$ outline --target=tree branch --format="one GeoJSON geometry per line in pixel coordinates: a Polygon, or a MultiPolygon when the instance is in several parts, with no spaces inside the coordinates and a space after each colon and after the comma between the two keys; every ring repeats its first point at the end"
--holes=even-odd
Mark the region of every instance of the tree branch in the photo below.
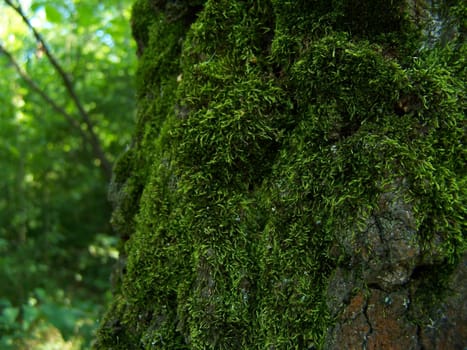
{"type": "Polygon", "coordinates": [[[30,88],[41,96],[53,109],[64,117],[70,124],[73,128],[79,129],[81,137],[87,142],[89,142],[87,135],[84,132],[75,118],[71,115],[62,107],[60,106],[47,95],[27,74],[19,65],[13,57],[11,53],[8,51],[0,44],[0,52],[7,58],[10,63],[15,69],[20,76],[30,88]]]}
{"type": "MultiPolygon", "coordinates": [[[[96,157],[100,162],[100,166],[107,178],[110,179],[112,171],[112,166],[106,155],[102,148],[101,143],[95,131],[94,125],[82,104],[67,73],[66,73],[50,50],[47,44],[40,34],[31,23],[18,3],[18,5],[13,4],[11,0],[5,0],[6,4],[16,11],[30,30],[31,30],[37,42],[40,44],[43,51],[49,61],[61,78],[66,89],[73,102],[77,108],[80,117],[87,128],[88,137],[85,138],[90,144],[96,157]]],[[[81,127],[79,127],[80,133],[84,132],[81,127]]],[[[6,52],[3,48],[2,52],[6,52]]],[[[61,114],[65,116],[62,112],[61,114]]],[[[11,54],[10,57],[12,59],[11,54]]]]}

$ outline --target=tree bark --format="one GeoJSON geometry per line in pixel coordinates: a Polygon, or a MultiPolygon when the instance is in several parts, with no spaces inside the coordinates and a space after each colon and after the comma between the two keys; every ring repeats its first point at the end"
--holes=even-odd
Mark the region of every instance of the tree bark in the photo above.
{"type": "Polygon", "coordinates": [[[431,17],[429,9],[416,10],[414,1],[159,1],[139,0],[134,4],[132,26],[140,57],[138,76],[139,119],[133,147],[122,155],[115,169],[111,195],[115,204],[113,224],[126,242],[114,278],[114,300],[101,323],[95,349],[459,349],[467,343],[465,295],[465,139],[465,68],[462,57],[466,47],[458,15],[465,12],[465,5],[455,1],[449,8],[452,37],[449,43],[434,42],[425,29],[431,17]]]}

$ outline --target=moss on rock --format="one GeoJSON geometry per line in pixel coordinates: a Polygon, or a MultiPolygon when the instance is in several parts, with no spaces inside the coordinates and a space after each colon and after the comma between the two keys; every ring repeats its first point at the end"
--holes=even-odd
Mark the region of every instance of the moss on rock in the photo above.
{"type": "Polygon", "coordinates": [[[133,7],[133,33],[139,44],[138,123],[132,148],[116,163],[113,190],[115,227],[127,240],[122,251],[122,267],[114,302],[100,325],[95,349],[300,349],[331,348],[337,344],[394,344],[398,336],[414,336],[414,344],[426,344],[426,339],[415,338],[428,321],[421,316],[444,298],[440,282],[454,271],[465,250],[465,204],[467,187],[465,173],[465,77],[461,62],[466,43],[455,38],[456,52],[449,45],[423,51],[424,28],[410,16],[413,1],[206,1],[162,1],[138,0],[133,7]],[[383,332],[385,321],[378,316],[390,299],[399,302],[387,311],[391,329],[383,332]],[[349,332],[348,325],[361,318],[361,332],[349,332]],[[445,271],[429,277],[426,271],[445,271]],[[377,326],[367,326],[372,318],[377,326]]]}

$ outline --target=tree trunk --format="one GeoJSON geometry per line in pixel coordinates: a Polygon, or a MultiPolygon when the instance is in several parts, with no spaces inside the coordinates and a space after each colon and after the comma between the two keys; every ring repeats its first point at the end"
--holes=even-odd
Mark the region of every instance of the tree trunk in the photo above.
{"type": "Polygon", "coordinates": [[[465,30],[460,20],[467,10],[459,1],[436,11],[418,1],[399,0],[271,1],[169,1],[139,0],[134,4],[132,24],[140,58],[138,77],[139,120],[132,148],[122,155],[115,168],[110,195],[115,204],[112,224],[125,242],[114,278],[114,298],[97,335],[95,349],[461,349],[467,343],[465,293],[466,262],[464,248],[466,184],[465,169],[465,30]],[[438,16],[445,16],[438,34],[427,29],[438,16]]]}

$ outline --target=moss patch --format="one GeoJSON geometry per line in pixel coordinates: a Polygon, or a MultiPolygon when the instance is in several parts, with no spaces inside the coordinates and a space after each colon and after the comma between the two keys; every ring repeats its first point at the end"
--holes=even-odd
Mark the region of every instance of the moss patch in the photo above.
{"type": "MultiPolygon", "coordinates": [[[[133,27],[136,40],[140,42],[140,65],[138,75],[139,120],[133,148],[116,164],[115,175],[119,196],[114,216],[128,239],[124,248],[125,268],[115,301],[102,323],[95,349],[189,349],[310,349],[323,347],[334,320],[326,302],[326,287],[338,268],[354,269],[350,274],[364,286],[364,265],[358,265],[347,247],[357,241],[370,221],[384,211],[381,197],[391,193],[411,215],[409,230],[420,248],[412,260],[431,266],[442,261],[453,267],[464,250],[466,179],[463,170],[465,163],[465,81],[459,78],[459,57],[448,46],[434,51],[413,50],[422,47],[422,31],[411,19],[403,1],[373,3],[341,1],[208,1],[204,2],[139,0],[134,4],[133,27]],[[374,13],[384,3],[383,18],[374,21],[374,13]]],[[[395,227],[390,216],[385,216],[388,228],[395,227]]]]}

